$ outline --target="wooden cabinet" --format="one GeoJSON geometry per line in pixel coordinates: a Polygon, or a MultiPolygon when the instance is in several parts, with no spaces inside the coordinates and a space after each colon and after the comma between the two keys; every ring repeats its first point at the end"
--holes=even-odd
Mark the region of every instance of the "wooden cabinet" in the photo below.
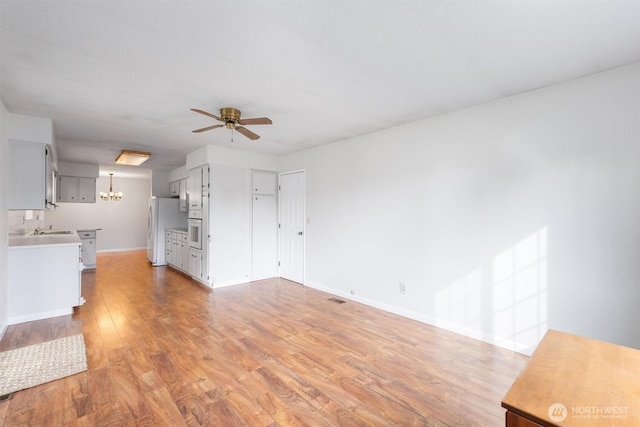
{"type": "Polygon", "coordinates": [[[553,330],[549,330],[536,349],[527,364],[501,402],[506,411],[506,427],[528,427],[570,425],[583,426],[619,425],[640,426],[640,413],[637,409],[640,378],[640,350],[629,348],[553,330]]]}
{"type": "Polygon", "coordinates": [[[63,176],[58,176],[57,195],[57,201],[63,203],[96,203],[96,179],[91,177],[63,176]]]}
{"type": "Polygon", "coordinates": [[[81,259],[83,264],[85,268],[90,269],[96,269],[96,249],[97,245],[96,238],[96,230],[78,230],[77,232],[80,238],[82,243],[81,250],[81,259]]]}
{"type": "Polygon", "coordinates": [[[254,195],[276,195],[277,187],[277,175],[275,172],[257,171],[252,171],[252,189],[254,195]]]}
{"type": "Polygon", "coordinates": [[[53,171],[50,147],[46,144],[35,142],[9,140],[9,175],[13,184],[8,189],[7,205],[8,209],[31,209],[36,210],[51,209],[55,208],[55,171],[53,171]]]}

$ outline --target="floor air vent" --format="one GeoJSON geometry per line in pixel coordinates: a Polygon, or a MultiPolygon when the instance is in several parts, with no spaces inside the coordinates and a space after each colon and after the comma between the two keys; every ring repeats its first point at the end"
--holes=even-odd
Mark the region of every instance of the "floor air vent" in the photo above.
{"type": "Polygon", "coordinates": [[[345,303],[346,301],[336,298],[329,298],[328,300],[336,303],[341,304],[345,303]]]}

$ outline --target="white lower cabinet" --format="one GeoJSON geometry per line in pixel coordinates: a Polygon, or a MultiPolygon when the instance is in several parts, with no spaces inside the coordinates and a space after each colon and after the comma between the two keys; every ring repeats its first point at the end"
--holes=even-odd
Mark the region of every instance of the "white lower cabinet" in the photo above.
{"type": "Polygon", "coordinates": [[[168,265],[189,274],[189,250],[186,231],[176,230],[165,230],[165,251],[166,261],[168,265]]]}
{"type": "Polygon", "coordinates": [[[81,277],[82,265],[80,260],[81,242],[70,244],[40,244],[29,246],[8,246],[8,284],[7,299],[11,302],[8,306],[7,313],[7,324],[13,324],[70,314],[74,307],[84,304],[84,299],[81,294],[81,277]]]}
{"type": "Polygon", "coordinates": [[[189,248],[189,261],[188,272],[192,277],[200,280],[204,280],[203,273],[203,257],[202,250],[197,249],[193,248],[189,248]]]}
{"type": "Polygon", "coordinates": [[[96,269],[96,230],[78,230],[77,232],[80,238],[82,243],[81,250],[81,259],[83,264],[85,268],[90,269],[96,269]]]}

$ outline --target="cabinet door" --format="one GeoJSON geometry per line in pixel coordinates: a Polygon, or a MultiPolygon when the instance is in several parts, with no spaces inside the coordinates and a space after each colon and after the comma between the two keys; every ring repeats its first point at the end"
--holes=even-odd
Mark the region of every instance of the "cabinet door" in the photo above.
{"type": "Polygon", "coordinates": [[[187,211],[187,180],[186,178],[179,181],[179,210],[184,212],[187,211]]]}
{"type": "Polygon", "coordinates": [[[182,241],[180,245],[181,249],[182,263],[182,269],[186,271],[188,271],[189,267],[189,247],[187,243],[183,242],[182,241]]]}
{"type": "Polygon", "coordinates": [[[276,185],[277,177],[276,173],[259,171],[252,171],[253,194],[268,195],[276,195],[276,185]]]}
{"type": "Polygon", "coordinates": [[[172,254],[173,244],[173,240],[170,238],[165,238],[165,262],[168,264],[173,264],[172,254]]]}
{"type": "Polygon", "coordinates": [[[203,179],[202,173],[203,167],[199,167],[189,170],[188,187],[188,193],[189,209],[200,210],[202,209],[202,191],[203,179]]]}
{"type": "Polygon", "coordinates": [[[179,196],[179,181],[175,181],[170,183],[170,197],[179,196]]]}
{"type": "Polygon", "coordinates": [[[189,248],[189,267],[188,271],[191,276],[198,279],[203,280],[202,273],[202,251],[197,249],[189,248]]]}
{"type": "Polygon", "coordinates": [[[175,266],[181,269],[183,268],[182,259],[181,242],[177,240],[174,240],[173,243],[172,257],[173,263],[175,266]]]}
{"type": "Polygon", "coordinates": [[[70,203],[77,202],[78,198],[78,178],[69,176],[58,176],[57,201],[60,202],[65,202],[70,203]]]}
{"type": "Polygon", "coordinates": [[[74,203],[95,203],[96,199],[96,179],[91,177],[86,177],[64,176],[58,176],[57,201],[59,202],[74,203]]]}
{"type": "Polygon", "coordinates": [[[46,205],[47,181],[51,177],[46,174],[46,166],[47,146],[41,143],[9,140],[9,159],[8,163],[11,180],[15,185],[8,186],[7,209],[29,209],[40,210],[51,207],[46,205]]]}
{"type": "Polygon", "coordinates": [[[51,209],[55,208],[56,197],[57,173],[53,170],[52,165],[52,159],[51,150],[47,147],[45,150],[46,157],[45,162],[45,187],[45,209],[51,209]]]}
{"type": "Polygon", "coordinates": [[[89,177],[77,177],[77,201],[87,203],[95,203],[96,199],[96,179],[89,177]]]}
{"type": "Polygon", "coordinates": [[[82,257],[82,262],[86,268],[95,268],[96,264],[96,243],[95,239],[82,239],[82,245],[81,249],[82,257]]]}

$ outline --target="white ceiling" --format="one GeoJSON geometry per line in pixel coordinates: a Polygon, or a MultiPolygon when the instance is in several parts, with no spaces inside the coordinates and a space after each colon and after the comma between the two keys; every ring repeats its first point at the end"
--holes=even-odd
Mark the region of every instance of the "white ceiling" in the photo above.
{"type": "Polygon", "coordinates": [[[482,0],[238,1],[63,1],[1,0],[0,97],[10,112],[53,118],[60,161],[99,163],[110,167],[121,148],[151,151],[152,158],[144,167],[168,170],[185,164],[185,154],[207,144],[280,155],[390,127],[631,63],[640,60],[640,0],[482,0]],[[253,142],[236,133],[232,143],[227,128],[193,135],[192,130],[217,123],[189,110],[196,107],[216,114],[226,105],[240,109],[245,117],[270,116],[274,125],[249,127],[263,138],[253,142]]]}

